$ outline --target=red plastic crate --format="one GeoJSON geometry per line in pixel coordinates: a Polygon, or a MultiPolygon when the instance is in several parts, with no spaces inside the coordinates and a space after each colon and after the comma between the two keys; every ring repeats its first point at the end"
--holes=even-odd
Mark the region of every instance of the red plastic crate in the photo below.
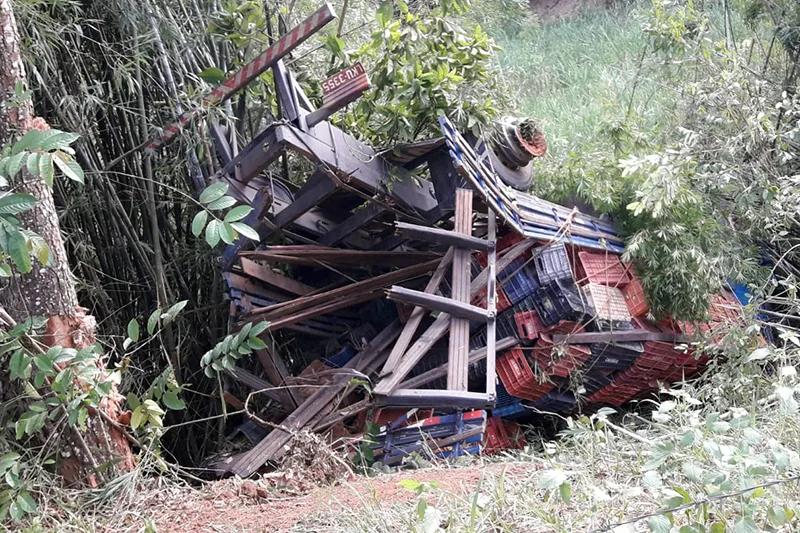
{"type": "MultiPolygon", "coordinates": [[[[512,231],[499,238],[496,243],[496,252],[499,253],[526,239],[524,237],[512,231]]],[[[476,259],[481,266],[485,268],[488,264],[487,256],[486,252],[481,252],[475,255],[476,259]]],[[[521,257],[526,258],[530,258],[531,250],[529,249],[523,253],[521,257]]]]}
{"type": "Polygon", "coordinates": [[[504,423],[506,434],[510,448],[515,449],[523,449],[527,446],[527,442],[524,436],[524,432],[519,424],[509,421],[503,421],[504,423]]]}
{"type": "Polygon", "coordinates": [[[600,284],[615,287],[621,287],[630,283],[630,276],[627,268],[620,260],[617,255],[605,253],[594,253],[583,251],[577,253],[578,257],[576,264],[576,278],[579,283],[587,282],[600,284]]]}
{"type": "Polygon", "coordinates": [[[630,282],[621,289],[626,301],[626,304],[630,313],[634,317],[644,317],[649,311],[649,305],[646,299],[645,293],[640,281],[636,276],[632,274],[630,282]]]}
{"type": "Polygon", "coordinates": [[[533,350],[535,360],[537,364],[546,375],[554,375],[560,377],[568,377],[570,371],[581,367],[591,355],[591,350],[587,347],[576,345],[565,345],[563,349],[563,355],[556,359],[554,353],[554,345],[551,339],[548,335],[541,335],[540,339],[537,345],[533,350]]]}
{"type": "Polygon", "coordinates": [[[513,396],[534,401],[540,398],[554,388],[550,383],[541,384],[537,381],[536,376],[522,350],[517,347],[508,351],[497,359],[497,373],[506,390],[513,396]]]}
{"type": "Polygon", "coordinates": [[[506,429],[501,418],[492,416],[488,419],[483,442],[483,453],[489,455],[499,453],[511,447],[506,431],[506,429]]]}
{"type": "Polygon", "coordinates": [[[540,333],[545,329],[535,310],[530,311],[521,312],[514,315],[518,333],[520,339],[529,340],[533,340],[537,339],[540,333]]]}

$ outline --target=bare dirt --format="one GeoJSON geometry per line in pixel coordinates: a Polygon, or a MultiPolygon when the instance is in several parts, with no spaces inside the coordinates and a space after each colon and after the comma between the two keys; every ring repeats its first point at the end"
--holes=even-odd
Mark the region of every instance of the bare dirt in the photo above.
{"type": "Polygon", "coordinates": [[[566,19],[573,18],[587,12],[595,10],[613,7],[617,0],[529,0],[529,4],[532,11],[536,13],[543,22],[549,22],[566,19]]]}
{"type": "Polygon", "coordinates": [[[505,470],[505,476],[521,475],[538,467],[533,463],[516,464],[493,464],[485,467],[455,468],[432,468],[370,478],[350,475],[333,485],[315,488],[304,494],[291,496],[285,488],[276,488],[274,481],[269,475],[253,481],[234,479],[218,481],[200,489],[175,489],[170,492],[158,491],[140,505],[146,512],[138,511],[137,516],[145,515],[153,524],[157,532],[182,533],[216,532],[245,533],[288,533],[295,524],[317,514],[335,512],[339,509],[357,509],[363,506],[365,496],[385,506],[415,500],[417,495],[397,484],[404,479],[413,479],[422,482],[437,482],[442,493],[465,495],[475,491],[485,470],[505,470]]]}

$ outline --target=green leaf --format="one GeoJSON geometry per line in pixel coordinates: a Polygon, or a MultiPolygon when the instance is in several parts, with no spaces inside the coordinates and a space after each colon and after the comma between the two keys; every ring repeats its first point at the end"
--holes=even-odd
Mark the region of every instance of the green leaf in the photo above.
{"type": "Polygon", "coordinates": [[[140,328],[137,319],[131,319],[127,326],[127,334],[130,339],[135,342],[139,340],[140,328]]]}
{"type": "Polygon", "coordinates": [[[754,521],[751,517],[747,516],[739,516],[734,524],[734,533],[758,533],[758,528],[754,521]]]}
{"type": "Polygon", "coordinates": [[[747,361],[750,362],[760,360],[762,360],[766,358],[770,355],[771,351],[769,348],[763,347],[755,350],[748,356],[747,361]]]}
{"type": "Polygon", "coordinates": [[[37,199],[32,195],[24,193],[8,193],[0,197],[0,215],[14,215],[22,213],[31,209],[37,204],[37,199]]]}
{"type": "Polygon", "coordinates": [[[165,323],[169,323],[173,321],[182,310],[184,309],[188,302],[188,300],[184,300],[178,302],[169,308],[162,316],[163,319],[165,319],[165,323]]]}
{"type": "Polygon", "coordinates": [[[709,529],[709,533],[725,533],[726,529],[724,523],[720,522],[714,522],[709,529]]]}
{"type": "Polygon", "coordinates": [[[208,213],[206,210],[202,210],[195,215],[192,222],[191,230],[195,237],[199,237],[205,227],[206,223],[208,219],[208,213]]]}
{"type": "Polygon", "coordinates": [[[44,180],[49,187],[53,185],[54,170],[53,163],[53,154],[42,154],[39,158],[39,174],[44,180]]]}
{"type": "Polygon", "coordinates": [[[671,521],[666,516],[662,515],[658,515],[649,519],[647,523],[649,530],[654,533],[669,533],[671,529],[671,521]]]}
{"type": "Polygon", "coordinates": [[[569,504],[571,499],[572,489],[570,483],[565,482],[560,485],[559,490],[560,495],[563,502],[569,504]]]}
{"type": "Polygon", "coordinates": [[[145,421],[146,413],[142,405],[140,405],[134,409],[131,419],[130,426],[134,429],[139,428],[143,423],[145,421]]]}
{"type": "Polygon", "coordinates": [[[261,334],[269,328],[269,321],[263,321],[254,325],[248,335],[252,338],[260,336],[261,334]]]}
{"type": "Polygon", "coordinates": [[[132,393],[128,393],[127,397],[126,395],[126,400],[128,405],[130,409],[136,409],[140,404],[139,398],[134,394],[132,393]]]}
{"type": "Polygon", "coordinates": [[[230,223],[226,222],[222,222],[219,226],[219,233],[222,240],[227,244],[233,244],[235,239],[236,235],[233,228],[230,223]]]}
{"type": "Polygon", "coordinates": [[[39,176],[40,174],[39,159],[40,161],[41,154],[37,152],[33,152],[28,158],[26,163],[27,169],[30,174],[34,176],[39,176]]]}
{"type": "Polygon", "coordinates": [[[161,309],[157,309],[152,312],[148,319],[147,324],[147,331],[149,335],[152,335],[158,325],[158,321],[161,315],[161,309]]]}
{"type": "Polygon", "coordinates": [[[9,178],[14,178],[19,172],[22,168],[28,156],[28,152],[21,152],[21,153],[11,156],[8,160],[6,171],[9,178]]]}
{"type": "Polygon", "coordinates": [[[164,393],[162,397],[163,402],[166,407],[172,410],[181,410],[185,409],[185,404],[183,400],[178,397],[176,393],[172,391],[169,391],[164,393]]]}
{"type": "Polygon", "coordinates": [[[642,484],[643,488],[648,489],[654,489],[659,488],[663,485],[662,481],[661,476],[658,471],[652,470],[646,472],[642,477],[642,484]]]}
{"type": "Polygon", "coordinates": [[[43,137],[35,148],[36,148],[45,152],[58,149],[63,150],[67,148],[78,139],[80,138],[80,135],[72,133],[52,129],[42,133],[44,133],[43,137]]]}
{"type": "Polygon", "coordinates": [[[260,241],[260,237],[257,231],[245,224],[240,222],[235,222],[230,225],[239,234],[249,239],[253,240],[257,242],[260,241]]]}
{"type": "Polygon", "coordinates": [[[11,277],[12,273],[12,271],[11,267],[8,263],[4,262],[0,262],[0,277],[4,277],[6,278],[11,277]]]}
{"type": "Polygon", "coordinates": [[[705,533],[705,528],[700,524],[692,524],[683,526],[679,529],[679,533],[705,533]]]}
{"type": "Polygon", "coordinates": [[[206,242],[213,248],[219,243],[221,238],[220,231],[221,222],[216,219],[211,220],[206,228],[205,235],[206,242]]]}
{"type": "Polygon", "coordinates": [[[236,204],[237,200],[230,196],[223,196],[211,202],[207,206],[207,208],[213,210],[220,210],[225,209],[232,206],[236,204]]]}
{"type": "Polygon", "coordinates": [[[14,155],[18,154],[24,150],[34,149],[38,147],[41,142],[44,132],[37,129],[32,129],[28,131],[13,145],[11,153],[14,155]]]}
{"type": "Polygon", "coordinates": [[[247,340],[247,345],[254,350],[261,350],[266,349],[266,345],[263,340],[257,337],[252,337],[247,340]]]}
{"type": "Polygon", "coordinates": [[[63,172],[65,176],[74,181],[84,184],[84,174],[83,170],[77,162],[72,157],[65,153],[60,151],[55,153],[53,161],[58,168],[63,172]]]}
{"type": "Polygon", "coordinates": [[[567,481],[567,476],[562,470],[549,470],[544,472],[538,483],[538,487],[541,489],[550,490],[555,489],[567,481]]]}
{"type": "Polygon", "coordinates": [[[7,470],[21,457],[19,453],[13,452],[9,452],[0,457],[0,474],[4,473],[7,470]]]}
{"type": "Polygon", "coordinates": [[[783,526],[787,521],[787,516],[784,508],[779,506],[773,506],[767,510],[767,519],[773,526],[778,527],[783,526]]]}
{"type": "Polygon", "coordinates": [[[206,82],[210,84],[218,84],[222,82],[226,79],[225,73],[220,69],[216,67],[209,67],[199,73],[199,77],[206,82]]]}
{"type": "Polygon", "coordinates": [[[6,251],[21,273],[26,273],[30,272],[32,264],[25,237],[18,231],[9,234],[8,239],[8,247],[6,251]]]}
{"type": "Polygon", "coordinates": [[[225,195],[228,189],[228,184],[223,182],[217,182],[204,189],[199,198],[200,204],[209,204],[225,195]]]}
{"type": "Polygon", "coordinates": [[[421,481],[414,479],[405,479],[398,482],[397,484],[404,489],[410,491],[414,492],[418,490],[422,485],[421,481]]]}
{"type": "Polygon", "coordinates": [[[252,212],[253,208],[245,205],[241,205],[233,208],[224,216],[224,221],[229,223],[238,221],[244,218],[252,212]]]}

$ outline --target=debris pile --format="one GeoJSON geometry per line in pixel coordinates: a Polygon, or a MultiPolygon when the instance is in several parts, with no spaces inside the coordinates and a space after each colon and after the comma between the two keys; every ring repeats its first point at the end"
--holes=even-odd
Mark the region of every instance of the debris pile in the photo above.
{"type": "MultiPolygon", "coordinates": [[[[532,121],[504,118],[498,125],[499,134],[477,139],[462,135],[446,117],[439,120],[443,136],[378,152],[325,120],[370,87],[360,64],[332,77],[322,108],[316,110],[281,60],[284,39],[302,40],[335,17],[327,4],[258,58],[217,90],[225,99],[270,68],[283,116],[241,148],[234,132],[216,123],[210,128],[223,169],[215,176],[240,203],[254,208],[244,221],[259,232],[259,243],[242,239],[227,248],[223,259],[232,333],[250,324],[265,324],[253,357],[223,368],[227,402],[247,409],[251,417],[235,430],[250,442],[250,449],[216,463],[216,472],[248,477],[266,464],[280,461],[294,435],[307,431],[325,434],[330,443],[346,442],[363,434],[368,416],[381,427],[372,450],[373,458],[391,466],[414,452],[434,458],[525,446],[517,425],[508,421],[528,417],[536,411],[565,413],[586,405],[619,405],[654,388],[658,381],[671,382],[701,371],[706,362],[674,347],[695,332],[689,324],[647,321],[647,302],[633,267],[619,260],[624,246],[610,222],[541,200],[525,192],[531,181],[534,158],[545,154],[546,142],[532,121]],[[273,163],[291,158],[313,169],[304,180],[290,179],[287,168],[273,163]]],[[[712,322],[699,328],[713,334],[719,323],[738,319],[738,303],[728,294],[713,301],[712,322]]]]}

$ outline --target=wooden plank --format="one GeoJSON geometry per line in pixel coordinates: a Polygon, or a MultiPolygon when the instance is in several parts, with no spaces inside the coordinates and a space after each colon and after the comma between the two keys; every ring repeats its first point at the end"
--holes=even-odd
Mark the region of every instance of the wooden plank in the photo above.
{"type": "MultiPolygon", "coordinates": [[[[307,320],[311,318],[326,314],[381,298],[383,296],[379,288],[374,290],[360,292],[356,294],[338,298],[332,302],[299,311],[293,314],[285,315],[270,321],[269,330],[273,332],[278,330],[307,320]]],[[[261,316],[245,318],[241,324],[262,320],[261,316]]]]}
{"type": "MultiPolygon", "coordinates": [[[[415,389],[427,384],[447,375],[448,363],[444,364],[405,381],[399,386],[404,389],[415,389]]],[[[502,351],[519,344],[519,340],[514,337],[506,337],[496,342],[496,351],[502,351]]],[[[468,361],[470,365],[477,363],[487,357],[487,347],[483,347],[470,352],[468,361]]]]}
{"type": "Polygon", "coordinates": [[[338,298],[371,291],[384,288],[393,284],[418,276],[435,269],[439,262],[438,259],[402,269],[354,283],[320,294],[295,299],[280,306],[272,306],[253,310],[252,314],[268,320],[272,320],[291,313],[329,302],[338,298]]]}
{"type": "Polygon", "coordinates": [[[487,311],[483,308],[460,302],[440,296],[410,289],[398,286],[394,286],[386,292],[389,299],[449,314],[463,320],[475,320],[484,321],[488,318],[487,311]]]}
{"type": "Polygon", "coordinates": [[[371,202],[364,206],[356,210],[351,216],[322,236],[318,241],[321,245],[332,246],[337,244],[354,231],[373,221],[384,212],[383,208],[377,204],[371,202]]]}
{"type": "Polygon", "coordinates": [[[234,367],[233,369],[226,371],[226,373],[241,383],[251,388],[280,403],[281,401],[280,397],[275,389],[275,385],[254,375],[245,369],[238,367],[234,367]]]}
{"type": "Polygon", "coordinates": [[[405,267],[417,265],[423,262],[441,258],[441,254],[432,252],[380,251],[344,250],[334,248],[292,252],[283,252],[274,247],[265,250],[241,252],[239,256],[271,262],[314,266],[323,263],[333,265],[358,266],[375,265],[387,267],[405,267]]]}
{"type": "MultiPolygon", "coordinates": [[[[410,315],[400,336],[395,344],[389,357],[381,372],[381,376],[387,375],[388,373],[392,372],[412,341],[418,327],[424,317],[428,312],[424,307],[414,307],[410,315]]],[[[425,293],[432,294],[436,292],[445,276],[447,269],[452,261],[454,249],[450,248],[437,267],[424,290],[425,293]]]]}
{"type": "Polygon", "coordinates": [[[646,330],[620,330],[608,332],[599,332],[579,333],[566,335],[562,334],[552,336],[553,342],[557,344],[580,344],[626,342],[642,342],[653,341],[673,343],[684,343],[692,341],[692,337],[676,333],[662,332],[654,332],[646,330]]]}
{"type": "MultiPolygon", "coordinates": [[[[468,249],[458,248],[454,254],[452,269],[452,295],[450,301],[458,305],[451,310],[444,310],[452,315],[449,340],[447,390],[452,391],[467,391],[468,383],[468,369],[469,323],[470,317],[459,313],[458,306],[466,306],[470,308],[481,309],[469,304],[470,300],[469,296],[471,275],[471,254],[468,249]]],[[[457,188],[456,195],[455,226],[452,235],[460,234],[471,237],[472,231],[472,189],[457,188]]],[[[473,320],[489,319],[493,321],[494,315],[482,310],[473,320]]]]}
{"type": "MultiPolygon", "coordinates": [[[[249,451],[234,457],[230,461],[217,465],[217,471],[221,474],[229,472],[244,478],[252,475],[267,462],[273,459],[292,437],[293,433],[303,428],[346,387],[350,381],[350,375],[342,375],[334,377],[330,386],[320,388],[311,396],[283,422],[280,428],[276,428],[260,442],[249,451]]],[[[401,329],[400,321],[395,321],[371,341],[356,357],[346,364],[344,368],[352,368],[358,371],[380,355],[399,334],[401,329]]]]}
{"type": "Polygon", "coordinates": [[[299,118],[299,113],[297,99],[288,77],[287,70],[282,60],[278,60],[272,68],[273,77],[275,88],[281,107],[281,119],[291,122],[295,122],[299,118]]]}
{"type": "Polygon", "coordinates": [[[332,413],[324,418],[314,426],[314,431],[318,432],[328,428],[335,424],[359,413],[369,408],[372,404],[371,399],[364,399],[345,408],[339,411],[332,413]]]}
{"type": "Polygon", "coordinates": [[[275,272],[271,269],[246,258],[241,259],[242,272],[247,275],[253,277],[262,282],[273,287],[297,296],[303,296],[315,291],[316,288],[309,286],[275,272]]]}
{"type": "Polygon", "coordinates": [[[486,251],[490,249],[490,243],[482,239],[434,227],[429,227],[400,222],[396,222],[395,226],[399,232],[410,238],[422,241],[436,244],[452,246],[460,249],[486,251]]]}
{"type": "MultiPolygon", "coordinates": [[[[450,324],[450,315],[443,312],[407,352],[392,373],[381,380],[374,389],[374,393],[378,395],[385,395],[393,391],[432,347],[437,342],[448,332],[450,324]]],[[[496,267],[498,272],[503,270],[526,251],[535,243],[531,240],[525,240],[514,245],[501,257],[496,267]]],[[[470,284],[470,298],[474,298],[485,286],[488,275],[488,269],[484,269],[470,284]]]]}
{"type": "Polygon", "coordinates": [[[491,398],[485,393],[480,393],[464,391],[436,390],[423,389],[419,390],[413,389],[398,389],[389,395],[378,397],[378,404],[383,406],[400,407],[424,407],[447,408],[477,409],[494,408],[495,398],[491,398]]]}
{"type": "MultiPolygon", "coordinates": [[[[491,318],[487,323],[487,360],[486,393],[496,399],[496,247],[492,246],[487,255],[488,270],[487,287],[487,310],[491,318]]],[[[490,242],[496,243],[496,220],[494,211],[488,208],[488,233],[487,237],[490,242]]]]}
{"type": "Polygon", "coordinates": [[[287,226],[300,216],[316,206],[325,199],[332,195],[337,189],[336,185],[332,180],[328,179],[320,172],[315,172],[307,182],[308,188],[304,185],[299,192],[295,200],[285,209],[275,216],[273,223],[275,227],[270,233],[283,228],[287,226]]]}
{"type": "Polygon", "coordinates": [[[291,298],[284,294],[274,291],[262,286],[249,278],[233,272],[223,272],[223,277],[231,289],[242,291],[244,293],[253,295],[263,299],[279,302],[283,302],[291,298]]]}
{"type": "Polygon", "coordinates": [[[276,391],[279,397],[279,402],[290,412],[296,408],[301,402],[299,397],[292,388],[285,388],[286,384],[286,379],[291,375],[288,371],[283,360],[277,352],[274,342],[270,336],[265,336],[264,342],[268,345],[266,349],[256,351],[257,356],[263,367],[267,376],[271,382],[277,384],[279,388],[276,391]]]}

